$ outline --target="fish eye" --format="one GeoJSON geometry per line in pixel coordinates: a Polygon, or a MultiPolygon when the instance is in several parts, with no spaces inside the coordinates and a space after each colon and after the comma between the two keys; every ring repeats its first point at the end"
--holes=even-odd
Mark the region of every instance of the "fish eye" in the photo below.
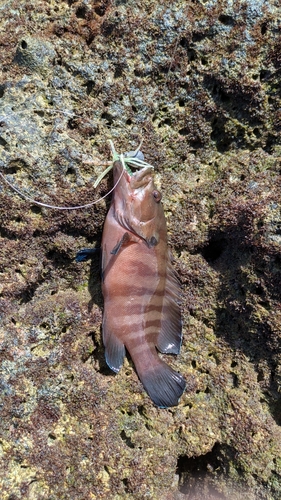
{"type": "Polygon", "coordinates": [[[162,197],[161,193],[157,190],[154,190],[153,193],[152,192],[154,198],[156,202],[160,202],[160,201],[162,197]]]}

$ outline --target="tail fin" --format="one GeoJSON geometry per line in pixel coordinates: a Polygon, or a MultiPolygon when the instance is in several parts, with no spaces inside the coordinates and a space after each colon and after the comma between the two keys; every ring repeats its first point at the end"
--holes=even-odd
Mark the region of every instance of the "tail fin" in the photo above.
{"type": "Polygon", "coordinates": [[[155,364],[148,370],[144,373],[138,373],[140,379],[146,391],[154,403],[161,408],[176,406],[186,387],[186,382],[182,375],[174,370],[168,365],[159,359],[159,363],[155,364]]]}

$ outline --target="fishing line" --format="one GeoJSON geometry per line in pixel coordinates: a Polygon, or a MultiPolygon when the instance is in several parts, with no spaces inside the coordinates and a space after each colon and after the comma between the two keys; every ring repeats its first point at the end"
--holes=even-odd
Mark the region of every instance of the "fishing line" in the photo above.
{"type": "Polygon", "coordinates": [[[128,163],[135,166],[135,167],[140,169],[149,167],[154,168],[153,166],[144,161],[138,157],[142,143],[142,141],[136,150],[131,152],[127,153],[128,157],[122,154],[119,155],[116,151],[113,142],[109,139],[111,150],[112,150],[113,160],[111,164],[97,179],[94,184],[94,188],[96,188],[105,175],[112,169],[115,161],[120,161],[123,167],[121,174],[118,179],[114,186],[103,196],[98,199],[86,204],[82,205],[69,207],[52,205],[42,202],[36,200],[26,195],[20,190],[7,180],[7,178],[0,172],[0,176],[9,186],[12,189],[18,194],[28,201],[37,205],[48,208],[60,210],[74,210],[79,209],[88,208],[98,203],[104,199],[110,194],[111,194],[119,183],[125,171],[129,171],[128,163]]]}
{"type": "MultiPolygon", "coordinates": [[[[101,181],[113,167],[113,163],[116,161],[120,161],[123,167],[121,174],[113,187],[103,196],[98,199],[86,204],[82,205],[66,207],[53,205],[38,201],[25,194],[10,182],[0,170],[0,176],[10,188],[23,198],[31,203],[47,208],[59,210],[74,210],[88,208],[101,201],[111,194],[119,183],[123,175],[125,170],[132,176],[132,172],[129,165],[133,165],[135,168],[140,169],[149,167],[154,169],[153,166],[144,161],[144,157],[140,150],[143,141],[142,139],[135,151],[119,155],[116,151],[113,142],[109,140],[113,156],[112,164],[105,169],[105,171],[100,174],[93,185],[95,189],[101,181]]],[[[68,112],[57,109],[48,110],[36,107],[34,111],[43,111],[49,113],[59,113],[66,116],[72,117],[79,116],[72,112],[68,112]]],[[[171,67],[171,63],[167,75],[169,74],[171,67]]],[[[166,78],[165,85],[167,84],[167,77],[166,78]]],[[[3,115],[4,119],[8,116],[3,115]]],[[[176,45],[174,53],[177,47],[177,42],[176,45]]],[[[0,114],[0,120],[2,117],[0,114]]]]}
{"type": "Polygon", "coordinates": [[[11,188],[21,196],[25,199],[37,205],[42,206],[48,208],[60,210],[73,210],[91,207],[92,206],[98,203],[107,197],[116,187],[120,181],[124,173],[124,169],[123,169],[117,181],[113,187],[103,196],[96,200],[84,205],[70,207],[58,206],[50,205],[46,203],[40,202],[26,195],[22,192],[6,179],[4,175],[0,172],[1,177],[9,186],[11,188]]]}

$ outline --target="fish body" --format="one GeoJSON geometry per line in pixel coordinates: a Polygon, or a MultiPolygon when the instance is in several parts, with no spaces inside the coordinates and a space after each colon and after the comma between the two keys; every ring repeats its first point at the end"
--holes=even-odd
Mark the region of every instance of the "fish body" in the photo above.
{"type": "Polygon", "coordinates": [[[114,184],[120,179],[115,188],[111,205],[105,221],[102,239],[102,288],[104,299],[103,330],[103,338],[107,363],[113,371],[118,372],[122,366],[125,354],[125,347],[129,352],[139,377],[145,389],[155,404],[161,407],[168,407],[177,405],[186,385],[184,378],[161,359],[157,352],[179,354],[182,336],[181,330],[180,287],[172,268],[167,242],[167,228],[160,193],[155,187],[152,167],[145,167],[131,175],[118,160],[113,165],[114,184]]]}

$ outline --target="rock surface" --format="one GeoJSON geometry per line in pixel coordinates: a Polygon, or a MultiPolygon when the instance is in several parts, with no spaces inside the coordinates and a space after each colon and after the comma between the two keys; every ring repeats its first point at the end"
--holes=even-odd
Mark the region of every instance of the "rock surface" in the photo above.
{"type": "Polygon", "coordinates": [[[106,367],[101,335],[102,302],[98,262],[78,264],[73,260],[79,248],[99,245],[109,199],[88,209],[69,211],[50,210],[24,200],[2,182],[0,188],[0,307],[1,391],[0,488],[2,500],[35,499],[134,499],[179,500],[256,499],[273,500],[281,498],[281,356],[280,337],[281,315],[281,190],[281,96],[281,11],[278,0],[198,0],[185,2],[118,0],[36,2],[36,8],[22,0],[5,0],[0,7],[0,172],[28,196],[48,204],[69,206],[85,204],[105,194],[113,186],[109,175],[95,191],[92,184],[110,158],[108,139],[112,139],[119,153],[134,149],[142,139],[145,159],[155,165],[157,181],[161,184],[171,246],[183,288],[184,337],[181,355],[165,358],[187,378],[187,389],[178,407],[167,410],[156,409],[141,386],[130,359],[116,377],[106,367]]]}

